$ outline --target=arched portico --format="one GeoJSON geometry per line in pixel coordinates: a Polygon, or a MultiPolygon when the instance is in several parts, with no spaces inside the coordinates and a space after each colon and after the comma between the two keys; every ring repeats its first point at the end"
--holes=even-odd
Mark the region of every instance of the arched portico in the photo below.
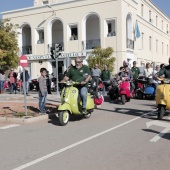
{"type": "Polygon", "coordinates": [[[94,13],[90,13],[86,15],[83,20],[82,25],[82,37],[83,43],[82,41],[83,48],[82,46],[83,50],[93,49],[97,47],[100,47],[101,46],[100,39],[100,18],[98,14],[94,13]]]}

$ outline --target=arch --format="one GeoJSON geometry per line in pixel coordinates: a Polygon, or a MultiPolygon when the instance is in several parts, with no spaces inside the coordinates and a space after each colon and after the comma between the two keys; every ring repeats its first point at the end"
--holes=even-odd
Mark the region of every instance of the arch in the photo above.
{"type": "MultiPolygon", "coordinates": [[[[52,18],[51,22],[50,20],[49,23],[47,25],[47,33],[48,37],[47,42],[49,47],[51,47],[53,43],[53,42],[56,43],[61,43],[64,47],[63,41],[64,43],[64,25],[63,20],[57,17],[53,18],[52,18]],[[62,28],[62,42],[57,41],[59,42],[56,41],[56,42],[53,41],[53,33],[52,28],[54,23],[58,21],[61,22],[62,28]]],[[[61,40],[61,37],[60,38],[61,40]]]]}
{"type": "Polygon", "coordinates": [[[19,28],[21,29],[19,31],[20,33],[18,37],[18,44],[22,55],[23,54],[32,54],[32,32],[31,25],[29,23],[25,22],[21,24],[19,28]]]}
{"type": "Polygon", "coordinates": [[[101,36],[100,30],[101,32],[100,25],[101,19],[99,15],[100,14],[98,14],[94,12],[90,12],[88,13],[83,17],[82,22],[82,45],[83,50],[95,48],[95,47],[100,46],[101,42],[100,44],[100,34],[101,36]]]}
{"type": "Polygon", "coordinates": [[[126,36],[127,48],[134,49],[134,43],[133,28],[132,17],[131,13],[128,13],[126,19],[126,36]]]}

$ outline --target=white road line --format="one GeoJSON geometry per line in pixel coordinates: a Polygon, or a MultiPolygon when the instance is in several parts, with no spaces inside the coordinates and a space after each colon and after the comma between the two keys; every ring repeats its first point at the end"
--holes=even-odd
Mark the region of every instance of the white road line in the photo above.
{"type": "Polygon", "coordinates": [[[170,128],[167,128],[165,129],[160,133],[150,140],[150,142],[156,142],[163,137],[166,133],[170,131],[170,128]]]}
{"type": "Polygon", "coordinates": [[[9,125],[1,127],[0,126],[0,130],[3,130],[15,127],[19,126],[21,125],[15,124],[11,124],[13,125],[9,125]]]}
{"type": "Polygon", "coordinates": [[[51,157],[55,156],[59,154],[75,147],[91,140],[98,137],[103,135],[107,133],[112,131],[121,127],[137,120],[150,113],[152,112],[150,112],[145,114],[144,114],[140,117],[135,118],[125,122],[121,124],[116,126],[104,131],[92,136],[80,141],[70,145],[61,149],[51,153],[47,155],[37,159],[21,166],[14,169],[12,170],[21,170],[31,166],[38,163],[51,157]]]}

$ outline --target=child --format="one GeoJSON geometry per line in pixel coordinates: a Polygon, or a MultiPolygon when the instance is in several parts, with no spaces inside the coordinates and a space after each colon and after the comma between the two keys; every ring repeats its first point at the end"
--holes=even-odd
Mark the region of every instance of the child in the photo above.
{"type": "Polygon", "coordinates": [[[41,75],[38,80],[39,84],[39,106],[40,114],[46,114],[45,106],[46,104],[47,91],[46,78],[47,70],[45,68],[41,68],[40,71],[41,75]]]}

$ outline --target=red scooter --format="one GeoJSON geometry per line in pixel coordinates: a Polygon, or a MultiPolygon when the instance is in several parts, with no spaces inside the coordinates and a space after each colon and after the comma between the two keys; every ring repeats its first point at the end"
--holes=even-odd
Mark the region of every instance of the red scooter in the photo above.
{"type": "Polygon", "coordinates": [[[123,77],[121,80],[121,81],[119,85],[119,95],[121,98],[121,99],[123,105],[127,102],[125,101],[129,102],[131,98],[132,98],[134,94],[134,90],[133,89],[131,94],[130,89],[130,82],[128,78],[127,77],[123,77]]]}

